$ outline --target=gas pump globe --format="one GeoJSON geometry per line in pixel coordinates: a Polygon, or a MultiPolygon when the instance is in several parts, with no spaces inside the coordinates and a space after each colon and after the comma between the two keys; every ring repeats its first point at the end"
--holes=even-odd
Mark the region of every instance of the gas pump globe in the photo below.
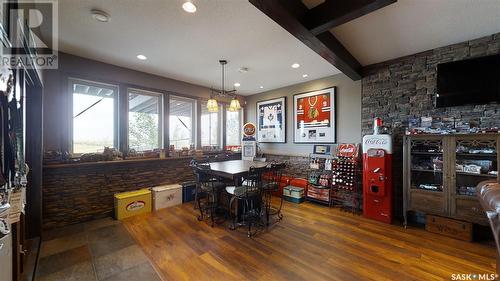
{"type": "Polygon", "coordinates": [[[256,132],[256,128],[255,124],[251,123],[246,123],[243,127],[243,132],[242,147],[241,151],[242,155],[242,160],[244,160],[253,161],[256,155],[257,151],[256,141],[255,136],[256,132]]]}

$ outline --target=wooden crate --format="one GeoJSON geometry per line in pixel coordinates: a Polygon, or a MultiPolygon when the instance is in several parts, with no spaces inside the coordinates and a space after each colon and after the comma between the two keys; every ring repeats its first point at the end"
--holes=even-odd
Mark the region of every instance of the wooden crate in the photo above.
{"type": "Polygon", "coordinates": [[[439,234],[453,238],[465,241],[472,241],[473,235],[473,230],[472,223],[433,215],[426,215],[426,230],[430,232],[439,234]]]}

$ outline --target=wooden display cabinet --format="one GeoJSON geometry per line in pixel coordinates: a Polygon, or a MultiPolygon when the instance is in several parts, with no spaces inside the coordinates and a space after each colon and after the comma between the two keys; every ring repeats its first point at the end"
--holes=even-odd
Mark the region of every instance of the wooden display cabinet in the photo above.
{"type": "Polygon", "coordinates": [[[478,183],[486,180],[500,182],[498,174],[500,155],[498,151],[500,144],[500,134],[492,133],[479,134],[429,135],[416,135],[406,136],[404,142],[404,197],[403,206],[404,224],[407,225],[407,212],[412,211],[457,219],[487,226],[488,221],[477,199],[475,192],[478,183]]]}

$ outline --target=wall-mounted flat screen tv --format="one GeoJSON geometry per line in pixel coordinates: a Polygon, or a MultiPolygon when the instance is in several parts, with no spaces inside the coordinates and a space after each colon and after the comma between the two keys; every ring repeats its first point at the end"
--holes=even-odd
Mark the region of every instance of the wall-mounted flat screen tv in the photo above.
{"type": "Polygon", "coordinates": [[[437,68],[437,93],[435,103],[435,107],[445,107],[472,104],[484,104],[492,102],[500,102],[500,54],[498,55],[488,56],[465,60],[439,64],[437,68]]]}

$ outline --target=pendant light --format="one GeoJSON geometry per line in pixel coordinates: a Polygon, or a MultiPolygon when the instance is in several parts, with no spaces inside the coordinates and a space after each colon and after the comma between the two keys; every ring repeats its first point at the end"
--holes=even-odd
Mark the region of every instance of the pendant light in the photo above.
{"type": "Polygon", "coordinates": [[[240,110],[241,108],[241,106],[239,100],[235,97],[231,100],[229,108],[227,109],[231,112],[235,112],[240,110]]]}
{"type": "Polygon", "coordinates": [[[218,112],[218,103],[214,96],[218,96],[217,95],[224,97],[230,95],[228,96],[233,96],[233,98],[230,103],[228,110],[233,112],[238,110],[241,109],[241,106],[238,99],[237,99],[235,94],[236,90],[229,91],[225,92],[225,65],[227,64],[227,60],[219,60],[220,65],[221,63],[222,69],[222,80],[221,91],[212,89],[212,93],[209,100],[207,102],[207,108],[208,112],[214,113],[218,112]]]}
{"type": "Polygon", "coordinates": [[[210,99],[207,102],[207,108],[208,112],[213,113],[219,112],[218,111],[218,103],[216,99],[211,95],[210,99]]]}

